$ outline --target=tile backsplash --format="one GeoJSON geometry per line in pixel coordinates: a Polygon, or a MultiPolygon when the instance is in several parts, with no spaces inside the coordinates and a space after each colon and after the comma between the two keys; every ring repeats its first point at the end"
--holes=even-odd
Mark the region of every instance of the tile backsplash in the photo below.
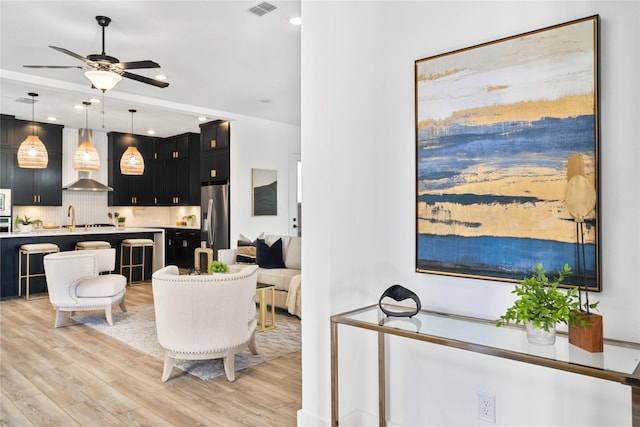
{"type": "MultiPolygon", "coordinates": [[[[175,226],[176,221],[186,215],[195,214],[196,218],[200,218],[200,206],[153,207],[109,206],[107,192],[73,191],[63,190],[62,195],[62,206],[13,206],[13,219],[17,215],[26,215],[33,219],[41,219],[45,225],[65,225],[71,223],[71,219],[67,214],[69,205],[74,205],[77,227],[86,224],[105,224],[115,221],[108,218],[108,213],[118,212],[126,218],[126,226],[131,227],[175,226]]],[[[62,181],[64,186],[77,179],[77,174],[73,167],[73,155],[78,144],[78,129],[64,128],[63,133],[63,162],[62,181]]],[[[107,137],[105,132],[93,130],[93,143],[99,154],[101,163],[100,170],[92,174],[92,178],[104,184],[108,182],[107,161],[107,137]]]]}

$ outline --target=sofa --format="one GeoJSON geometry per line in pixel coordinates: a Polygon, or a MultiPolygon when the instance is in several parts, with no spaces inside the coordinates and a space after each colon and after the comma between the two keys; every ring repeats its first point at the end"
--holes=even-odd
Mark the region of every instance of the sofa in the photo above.
{"type": "Polygon", "coordinates": [[[218,251],[218,260],[230,265],[243,264],[255,264],[259,265],[257,280],[259,284],[273,285],[275,289],[275,307],[283,309],[296,316],[301,317],[300,293],[301,283],[301,238],[296,236],[268,235],[263,233],[252,241],[240,234],[236,247],[231,249],[223,249],[218,251]]]}

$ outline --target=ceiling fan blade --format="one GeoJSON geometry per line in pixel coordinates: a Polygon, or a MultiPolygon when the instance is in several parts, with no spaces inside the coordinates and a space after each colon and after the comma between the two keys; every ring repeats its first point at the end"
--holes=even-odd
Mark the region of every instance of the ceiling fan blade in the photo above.
{"type": "Polygon", "coordinates": [[[127,69],[132,69],[155,68],[160,68],[159,64],[153,61],[149,60],[142,60],[144,61],[122,62],[114,65],[124,70],[127,69]]]}
{"type": "Polygon", "coordinates": [[[60,69],[67,69],[74,68],[81,69],[84,67],[78,66],[60,66],[40,65],[23,65],[23,67],[28,68],[41,68],[60,69]]]}
{"type": "Polygon", "coordinates": [[[64,53],[82,61],[89,64],[91,63],[88,59],[80,55],[66,49],[54,46],[49,46],[49,47],[62,53],[64,53]]]}
{"type": "Polygon", "coordinates": [[[169,83],[157,80],[143,76],[130,73],[125,71],[120,74],[124,77],[135,80],[144,83],[156,86],[162,88],[168,87],[169,83]]]}

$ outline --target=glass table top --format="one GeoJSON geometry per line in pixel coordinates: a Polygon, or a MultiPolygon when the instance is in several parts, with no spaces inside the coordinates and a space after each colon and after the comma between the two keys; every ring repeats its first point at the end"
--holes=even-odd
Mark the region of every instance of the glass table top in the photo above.
{"type": "Polygon", "coordinates": [[[620,373],[608,379],[640,385],[640,344],[605,339],[603,353],[591,353],[569,343],[567,334],[556,333],[556,342],[553,346],[528,343],[524,327],[512,325],[497,327],[494,321],[427,311],[421,311],[411,318],[387,317],[377,306],[373,305],[338,315],[332,316],[332,322],[352,325],[417,339],[479,352],[567,370],[581,371],[579,367],[587,367],[585,374],[605,378],[604,372],[620,373]],[[576,369],[565,369],[570,365],[576,369]],[[592,371],[601,370],[603,374],[592,371]]]}

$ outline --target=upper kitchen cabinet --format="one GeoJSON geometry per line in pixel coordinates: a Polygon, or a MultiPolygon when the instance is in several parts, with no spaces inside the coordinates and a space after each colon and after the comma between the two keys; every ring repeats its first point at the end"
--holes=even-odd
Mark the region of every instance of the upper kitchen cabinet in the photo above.
{"type": "Polygon", "coordinates": [[[155,137],[127,134],[112,131],[108,135],[108,184],[115,190],[108,193],[108,206],[125,206],[136,205],[149,206],[154,205],[153,182],[154,176],[153,163],[155,137]],[[123,154],[129,146],[135,146],[141,154],[145,163],[144,173],[140,175],[122,175],[120,168],[120,160],[123,154]]]}
{"type": "Polygon", "coordinates": [[[201,134],[201,151],[205,151],[228,148],[230,142],[229,121],[216,120],[211,122],[200,124],[201,134]]]}
{"type": "Polygon", "coordinates": [[[1,136],[2,140],[0,149],[2,153],[1,160],[0,187],[12,188],[12,205],[39,206],[62,206],[62,134],[63,126],[43,123],[35,123],[35,131],[46,147],[48,155],[48,166],[43,169],[20,168],[17,163],[17,151],[22,141],[34,132],[34,124],[30,121],[18,120],[10,116],[2,116],[2,129],[1,136]]]}
{"type": "Polygon", "coordinates": [[[12,126],[13,116],[1,115],[0,134],[1,132],[0,141],[0,188],[11,188],[13,180],[13,164],[16,154],[15,150],[10,143],[12,139],[13,131],[12,126]]]}
{"type": "Polygon", "coordinates": [[[200,125],[201,131],[201,148],[200,171],[200,180],[202,183],[207,182],[228,182],[230,173],[230,153],[229,149],[230,139],[230,127],[228,121],[222,121],[218,120],[200,125]]]}
{"type": "Polygon", "coordinates": [[[195,133],[186,133],[165,139],[162,143],[164,146],[164,199],[161,204],[170,205],[199,205],[200,188],[199,169],[200,135],[195,133]]]}
{"type": "Polygon", "coordinates": [[[161,138],[112,132],[108,134],[109,148],[109,185],[115,190],[108,195],[109,206],[128,206],[133,205],[150,206],[199,205],[200,187],[199,174],[200,135],[196,133],[187,133],[167,138],[161,138]],[[120,158],[130,145],[136,146],[145,160],[145,167],[144,174],[139,176],[123,175],[120,169],[120,158]]]}

